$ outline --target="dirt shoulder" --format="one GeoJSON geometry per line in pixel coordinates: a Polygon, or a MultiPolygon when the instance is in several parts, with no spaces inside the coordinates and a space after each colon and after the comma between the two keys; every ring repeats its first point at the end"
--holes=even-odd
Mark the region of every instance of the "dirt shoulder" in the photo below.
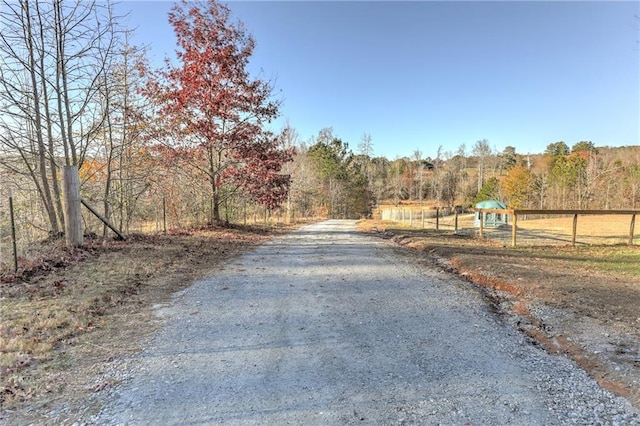
{"type": "Polygon", "coordinates": [[[640,246],[554,246],[511,248],[490,240],[426,230],[394,229],[379,222],[367,221],[360,224],[361,230],[391,239],[401,246],[422,252],[435,264],[444,269],[462,276],[483,287],[498,309],[513,320],[517,326],[551,352],[566,353],[582,367],[603,387],[631,400],[636,407],[640,406],[640,282],[640,246]]]}
{"type": "Polygon", "coordinates": [[[16,274],[6,273],[0,276],[0,378],[0,424],[46,424],[64,413],[67,418],[94,410],[92,394],[120,383],[117,375],[107,380],[98,379],[113,360],[121,356],[138,352],[159,324],[152,312],[154,305],[168,301],[174,293],[234,258],[273,237],[286,232],[287,228],[238,227],[234,228],[217,227],[160,235],[133,235],[126,241],[88,241],[82,249],[68,250],[58,242],[42,244],[16,274]]]}

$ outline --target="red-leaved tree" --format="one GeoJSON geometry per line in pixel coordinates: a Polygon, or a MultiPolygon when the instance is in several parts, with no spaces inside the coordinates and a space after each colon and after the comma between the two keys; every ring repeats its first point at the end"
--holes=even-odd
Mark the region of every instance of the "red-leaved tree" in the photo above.
{"type": "Polygon", "coordinates": [[[256,43],[241,23],[230,22],[230,9],[214,0],[196,3],[185,1],[175,5],[169,15],[169,21],[176,33],[178,48],[176,53],[180,66],[173,66],[167,59],[165,69],[158,71],[143,93],[156,103],[163,127],[159,134],[175,155],[182,156],[196,148],[201,155],[194,155],[190,164],[207,178],[211,188],[213,221],[220,222],[220,206],[224,197],[240,193],[252,201],[260,202],[270,208],[276,207],[286,199],[291,176],[281,173],[283,164],[292,159],[293,151],[280,148],[277,137],[265,130],[264,126],[278,116],[279,102],[272,99],[273,86],[267,81],[253,78],[246,69],[256,43]]]}

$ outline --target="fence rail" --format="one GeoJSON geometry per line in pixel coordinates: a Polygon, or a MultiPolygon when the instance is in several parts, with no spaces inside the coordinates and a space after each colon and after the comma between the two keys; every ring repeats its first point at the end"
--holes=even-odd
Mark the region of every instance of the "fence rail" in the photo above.
{"type": "MultiPolygon", "coordinates": [[[[640,214],[640,210],[569,210],[555,209],[551,210],[529,209],[477,209],[471,210],[472,214],[459,214],[446,209],[410,208],[382,208],[379,213],[382,220],[398,222],[413,228],[444,230],[452,230],[456,233],[477,235],[483,238],[487,237],[504,240],[506,245],[510,242],[514,248],[523,237],[528,241],[537,242],[541,240],[565,243],[569,242],[573,245],[577,244],[579,216],[629,216],[631,221],[622,227],[628,226],[627,230],[620,230],[621,226],[620,220],[615,220],[615,224],[608,224],[604,219],[599,227],[603,229],[602,234],[594,237],[590,228],[588,236],[590,241],[594,240],[618,243],[623,242],[629,245],[634,245],[634,237],[636,216],[640,214]],[[506,215],[507,219],[506,225],[491,228],[487,223],[486,217],[489,213],[506,215]],[[553,225],[543,220],[550,217],[556,219],[563,217],[572,219],[571,224],[553,225]],[[509,235],[505,234],[507,229],[511,230],[509,235]]],[[[586,225],[593,226],[593,220],[586,225]]]]}
{"type": "Polygon", "coordinates": [[[535,215],[539,214],[548,215],[560,215],[564,216],[573,215],[572,234],[571,244],[575,246],[576,242],[578,215],[630,215],[631,218],[629,230],[628,245],[633,245],[636,215],[640,214],[640,210],[543,210],[521,209],[475,209],[480,214],[479,227],[479,236],[483,237],[484,232],[485,213],[492,213],[505,214],[512,217],[511,225],[512,229],[512,246],[515,247],[517,243],[518,215],[535,215]]]}

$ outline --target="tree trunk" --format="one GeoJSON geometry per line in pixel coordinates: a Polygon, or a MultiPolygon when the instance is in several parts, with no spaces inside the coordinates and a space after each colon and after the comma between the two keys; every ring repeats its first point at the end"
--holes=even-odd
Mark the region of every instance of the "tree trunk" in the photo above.
{"type": "Polygon", "coordinates": [[[64,50],[63,45],[63,37],[61,25],[62,18],[61,13],[61,6],[59,2],[55,3],[54,11],[55,17],[54,32],[56,44],[56,64],[55,83],[57,106],[57,110],[65,161],[65,165],[71,165],[70,158],[70,150],[66,135],[66,128],[62,105],[62,89],[61,85],[62,71],[64,59],[63,54],[64,50]]]}
{"type": "Polygon", "coordinates": [[[55,26],[58,33],[57,47],[56,52],[57,56],[58,90],[57,96],[58,100],[60,121],[61,135],[66,148],[68,147],[71,157],[66,159],[68,165],[79,165],[79,161],[76,147],[74,143],[73,126],[73,122],[71,114],[71,102],[69,98],[68,77],[65,56],[65,52],[64,35],[62,26],[62,0],[56,0],[55,5],[55,9],[58,16],[55,26]],[[58,86],[61,82],[62,87],[58,86]]]}
{"type": "Polygon", "coordinates": [[[214,183],[213,185],[212,202],[212,206],[213,224],[218,224],[221,222],[220,215],[220,205],[219,190],[218,186],[214,183]]]}
{"type": "MultiPolygon", "coordinates": [[[[108,149],[106,163],[106,179],[104,191],[104,200],[103,204],[104,210],[104,217],[109,221],[110,211],[110,206],[109,201],[113,176],[113,156],[114,152],[113,135],[113,131],[110,113],[109,92],[107,92],[106,101],[107,126],[106,137],[108,145],[108,149]]],[[[103,230],[103,238],[106,238],[108,230],[108,226],[104,223],[103,230]]]]}
{"type": "MultiPolygon", "coordinates": [[[[46,123],[47,145],[47,153],[49,161],[49,170],[53,192],[54,205],[57,218],[61,229],[65,229],[64,210],[62,202],[62,193],[58,181],[58,166],[55,160],[54,139],[52,126],[53,120],[49,105],[50,99],[48,91],[48,83],[45,77],[46,73],[46,66],[44,60],[45,54],[44,50],[39,52],[39,72],[41,76],[42,93],[45,123],[46,123]]],[[[40,42],[41,49],[44,49],[46,42],[44,31],[45,26],[39,9],[37,12],[40,42]]]]}
{"type": "Polygon", "coordinates": [[[36,66],[35,51],[32,32],[31,15],[28,2],[24,2],[25,16],[25,36],[28,48],[29,58],[31,85],[33,99],[34,115],[34,119],[32,133],[29,137],[35,137],[37,142],[37,158],[39,170],[39,177],[42,183],[42,189],[43,203],[48,216],[52,233],[57,234],[59,231],[58,223],[54,208],[47,174],[46,163],[46,150],[43,139],[42,130],[42,114],[40,108],[40,98],[38,90],[38,86],[36,66]]]}

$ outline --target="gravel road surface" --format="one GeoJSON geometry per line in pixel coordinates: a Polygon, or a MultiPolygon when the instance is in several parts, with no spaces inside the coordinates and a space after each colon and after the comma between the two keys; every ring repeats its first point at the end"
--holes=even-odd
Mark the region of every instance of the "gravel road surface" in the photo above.
{"type": "Polygon", "coordinates": [[[355,222],[333,220],[311,225],[265,244],[176,295],[172,303],[156,310],[165,323],[148,347],[135,358],[126,360],[127,372],[123,385],[105,392],[106,406],[91,422],[103,424],[437,424],[468,425],[640,424],[640,417],[625,400],[600,389],[584,372],[563,356],[550,355],[534,345],[507,320],[492,312],[479,290],[383,240],[355,233],[355,222]]]}

